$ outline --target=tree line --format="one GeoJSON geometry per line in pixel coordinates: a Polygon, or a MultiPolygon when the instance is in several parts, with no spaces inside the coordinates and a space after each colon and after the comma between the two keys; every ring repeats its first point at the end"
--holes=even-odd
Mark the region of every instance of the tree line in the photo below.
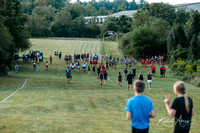
{"type": "Polygon", "coordinates": [[[105,25],[97,25],[97,22],[93,21],[88,24],[83,17],[85,16],[89,16],[108,15],[117,12],[127,10],[136,10],[140,8],[147,3],[145,0],[141,0],[138,4],[133,0],[131,3],[126,0],[116,0],[111,2],[104,0],[97,2],[94,0],[87,2],[81,3],[83,2],[78,1],[74,3],[70,3],[69,1],[63,0],[21,0],[22,7],[25,14],[27,14],[28,22],[26,23],[26,27],[27,31],[31,34],[31,37],[52,37],[50,36],[59,37],[84,37],[95,38],[101,36],[106,29],[105,25]]]}

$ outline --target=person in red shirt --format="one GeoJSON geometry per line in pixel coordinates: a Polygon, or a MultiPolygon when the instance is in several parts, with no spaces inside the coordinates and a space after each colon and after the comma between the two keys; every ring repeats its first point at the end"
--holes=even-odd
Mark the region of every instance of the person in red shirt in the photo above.
{"type": "Polygon", "coordinates": [[[52,56],[50,54],[49,61],[50,59],[50,64],[52,64],[52,56]]]}
{"type": "Polygon", "coordinates": [[[107,71],[106,70],[105,68],[102,70],[103,74],[107,71]]]}
{"type": "Polygon", "coordinates": [[[144,60],[142,58],[141,63],[142,67],[144,64],[144,60]]]}
{"type": "Polygon", "coordinates": [[[152,63],[151,58],[149,61],[149,67],[152,63]]]}
{"type": "Polygon", "coordinates": [[[91,67],[93,63],[91,59],[90,62],[91,67]]]}
{"type": "Polygon", "coordinates": [[[95,65],[95,60],[92,61],[93,65],[95,65]]]}
{"type": "Polygon", "coordinates": [[[165,77],[165,71],[166,69],[164,65],[162,66],[163,72],[163,77],[165,77]]]}
{"type": "Polygon", "coordinates": [[[156,67],[152,64],[151,69],[152,71],[152,75],[155,76],[157,74],[155,73],[156,67]]]}
{"type": "Polygon", "coordinates": [[[150,60],[146,59],[147,66],[149,66],[149,61],[150,60]]]}
{"type": "Polygon", "coordinates": [[[99,68],[101,71],[101,64],[99,62],[99,68]]]}
{"type": "Polygon", "coordinates": [[[104,64],[102,64],[102,69],[104,69],[104,64]]]}

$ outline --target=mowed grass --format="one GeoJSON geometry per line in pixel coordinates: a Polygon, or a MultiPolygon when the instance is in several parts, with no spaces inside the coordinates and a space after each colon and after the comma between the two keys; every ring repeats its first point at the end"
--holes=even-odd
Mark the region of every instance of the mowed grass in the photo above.
{"type": "MultiPolygon", "coordinates": [[[[90,76],[86,73],[74,71],[72,74],[73,78],[71,84],[67,84],[66,81],[65,70],[67,66],[64,62],[63,58],[65,54],[83,53],[88,52],[93,54],[96,53],[100,55],[102,52],[102,43],[97,40],[81,40],[37,39],[31,39],[32,46],[31,50],[43,50],[46,61],[50,55],[53,55],[53,65],[49,65],[49,71],[45,71],[45,64],[37,64],[37,69],[35,73],[33,70],[32,63],[23,64],[20,60],[19,64],[20,68],[18,73],[10,72],[8,76],[4,77],[0,77],[0,102],[16,90],[21,87],[25,80],[28,79],[27,83],[24,88],[23,88],[7,100],[0,104],[0,116],[1,120],[0,127],[0,132],[15,132],[19,133],[28,132],[56,132],[79,133],[127,133],[131,131],[130,122],[125,119],[126,112],[124,110],[127,100],[134,95],[133,91],[127,91],[127,83],[123,78],[123,87],[118,86],[117,76],[119,72],[124,72],[124,65],[118,65],[116,70],[112,68],[108,70],[109,79],[107,85],[100,86],[98,76],[91,72],[90,76]],[[54,50],[58,51],[62,51],[63,55],[61,60],[54,56],[54,50]]],[[[167,71],[166,78],[162,78],[156,77],[152,84],[152,89],[150,92],[147,88],[144,94],[152,99],[155,109],[157,117],[155,119],[151,119],[150,128],[150,133],[166,133],[173,132],[173,128],[162,124],[158,124],[159,120],[164,116],[168,116],[164,104],[164,96],[168,93],[171,97],[171,103],[176,96],[173,92],[172,86],[178,80],[171,77],[171,72],[167,71]]],[[[195,115],[192,121],[191,133],[196,133],[200,132],[199,126],[200,122],[200,100],[199,93],[200,89],[194,86],[187,84],[188,91],[188,95],[193,99],[195,115]]],[[[106,42],[104,46],[105,53],[111,54],[114,56],[120,56],[121,54],[118,50],[117,44],[113,42],[106,42]]],[[[141,71],[147,76],[147,72],[138,63],[137,68],[137,74],[141,71]]],[[[157,65],[157,74],[158,72],[160,65],[157,65]]],[[[173,122],[169,124],[173,126],[173,122]]]]}

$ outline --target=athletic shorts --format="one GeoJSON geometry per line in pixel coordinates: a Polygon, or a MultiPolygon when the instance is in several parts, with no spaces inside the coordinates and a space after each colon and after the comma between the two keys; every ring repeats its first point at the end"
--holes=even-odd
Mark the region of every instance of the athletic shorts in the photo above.
{"type": "Polygon", "coordinates": [[[48,65],[45,66],[48,67],[48,65]]]}
{"type": "Polygon", "coordinates": [[[152,80],[147,80],[148,83],[152,83],[152,80]]]}
{"type": "Polygon", "coordinates": [[[121,82],[123,80],[120,79],[117,81],[121,82]]]}
{"type": "Polygon", "coordinates": [[[149,128],[143,129],[136,129],[136,128],[132,126],[132,133],[148,133],[149,131],[148,132],[149,128]]]}
{"type": "Polygon", "coordinates": [[[155,74],[155,70],[151,70],[153,71],[151,72],[155,74]]]}
{"type": "Polygon", "coordinates": [[[67,75],[67,79],[70,79],[70,75],[67,75]]]}
{"type": "Polygon", "coordinates": [[[129,81],[128,79],[128,84],[131,84],[132,86],[132,81],[129,81]]]}

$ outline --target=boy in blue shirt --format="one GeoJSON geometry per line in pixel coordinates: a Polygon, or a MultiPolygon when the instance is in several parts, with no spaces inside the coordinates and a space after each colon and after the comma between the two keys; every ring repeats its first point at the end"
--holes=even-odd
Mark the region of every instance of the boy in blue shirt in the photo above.
{"type": "Polygon", "coordinates": [[[128,98],[127,104],[125,110],[127,111],[126,118],[129,120],[131,120],[132,132],[133,133],[148,133],[149,127],[149,118],[155,118],[156,115],[155,114],[153,105],[151,99],[145,96],[143,96],[144,88],[145,90],[145,85],[144,81],[136,80],[134,84],[134,88],[135,96],[129,99],[128,98]]]}

